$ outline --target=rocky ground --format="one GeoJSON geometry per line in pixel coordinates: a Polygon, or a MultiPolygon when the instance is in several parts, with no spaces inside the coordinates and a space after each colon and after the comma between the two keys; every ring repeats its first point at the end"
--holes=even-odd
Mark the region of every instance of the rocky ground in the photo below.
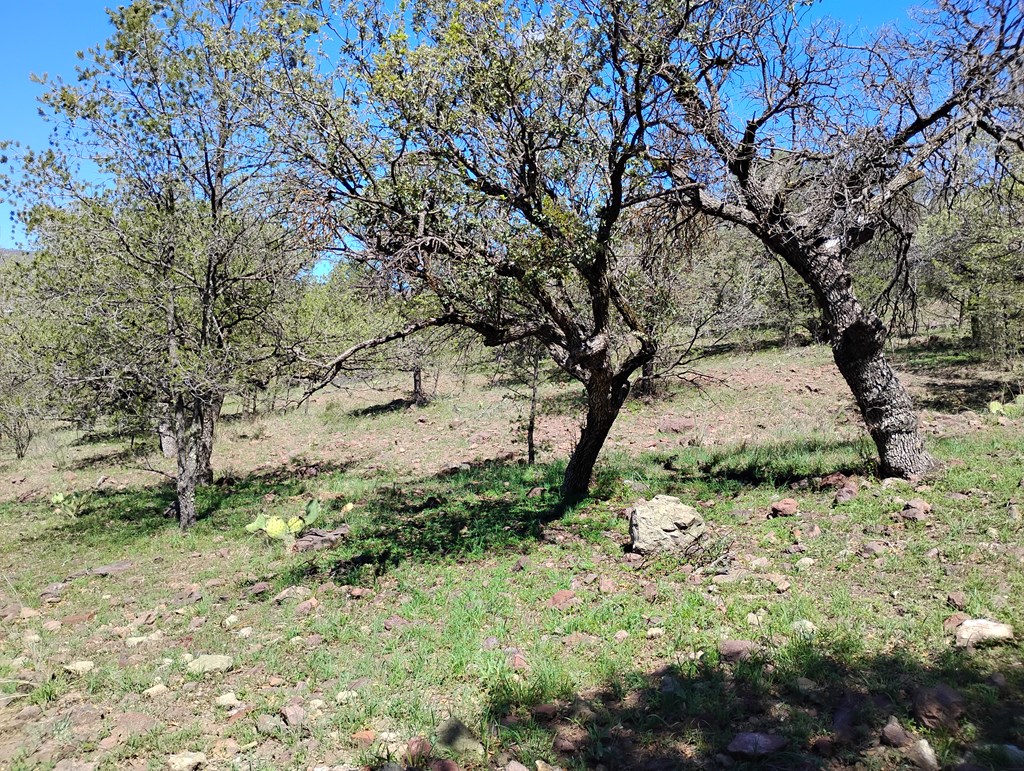
{"type": "MultiPolygon", "coordinates": [[[[601,468],[594,499],[565,512],[556,505],[558,465],[521,466],[502,396],[483,388],[415,410],[356,415],[369,393],[342,409],[329,400],[309,411],[226,430],[221,479],[200,501],[208,516],[185,538],[161,515],[169,493],[125,466],[98,461],[85,472],[9,465],[0,484],[24,490],[0,508],[0,768],[463,769],[1024,768],[1024,677],[1018,641],[1024,620],[1020,495],[1024,449],[1017,424],[956,400],[970,391],[968,374],[919,370],[911,375],[920,399],[940,394],[950,406],[925,413],[944,471],[915,485],[872,478],[848,399],[819,349],[715,361],[711,391],[629,409],[601,468]],[[703,521],[699,549],[684,557],[630,552],[630,521],[658,494],[674,495],[703,521]],[[287,516],[316,498],[324,509],[323,528],[347,533],[332,549],[298,553],[243,528],[259,511],[287,516]],[[73,502],[54,506],[49,495],[66,489],[73,502]],[[74,505],[76,483],[92,491],[74,505]]],[[[547,460],[558,456],[575,417],[553,409],[546,419],[547,460]]],[[[74,449],[106,456],[109,447],[74,449]]]]}

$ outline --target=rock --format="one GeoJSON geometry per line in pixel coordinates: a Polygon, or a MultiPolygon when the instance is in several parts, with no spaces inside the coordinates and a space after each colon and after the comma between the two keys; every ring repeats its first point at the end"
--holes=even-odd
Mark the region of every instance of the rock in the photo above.
{"type": "Polygon", "coordinates": [[[541,487],[534,487],[528,492],[527,497],[530,498],[536,498],[543,497],[545,492],[545,488],[541,487]]]}
{"type": "Polygon", "coordinates": [[[792,631],[799,635],[807,637],[812,636],[817,633],[817,628],[814,623],[806,619],[801,619],[792,623],[791,626],[792,631]]]}
{"type": "Polygon", "coordinates": [[[437,759],[430,762],[429,771],[460,771],[460,768],[457,763],[449,759],[437,759]]]}
{"type": "Polygon", "coordinates": [[[829,737],[820,736],[812,739],[810,746],[811,751],[822,757],[830,758],[835,754],[835,742],[829,737]]]}
{"type": "Polygon", "coordinates": [[[642,554],[664,553],[689,555],[701,550],[708,529],[703,519],[693,507],[683,504],[677,497],[658,495],[651,500],[638,503],[630,516],[630,532],[632,551],[642,554]]]}
{"type": "Polygon", "coordinates": [[[759,758],[777,752],[786,746],[787,740],[779,735],[756,732],[744,732],[736,735],[727,747],[727,753],[747,758],[759,758]]]}
{"type": "Polygon", "coordinates": [[[985,619],[966,619],[956,630],[956,636],[955,643],[957,647],[972,647],[978,645],[998,643],[1012,640],[1014,636],[1013,626],[985,619]]]}
{"type": "Polygon", "coordinates": [[[421,760],[429,756],[432,750],[432,744],[426,737],[418,736],[408,740],[406,747],[406,758],[410,764],[414,766],[421,760]]]}
{"type": "Polygon", "coordinates": [[[363,729],[352,734],[352,740],[358,745],[365,748],[369,747],[376,741],[377,735],[375,731],[371,729],[363,729]]]}
{"type": "Polygon", "coordinates": [[[206,755],[202,753],[186,752],[170,756],[167,761],[167,766],[170,771],[194,771],[201,768],[207,763],[207,759],[206,755]]]}
{"type": "Polygon", "coordinates": [[[238,615],[232,614],[223,619],[221,626],[225,629],[231,629],[236,626],[239,620],[238,615]]]}
{"type": "Polygon", "coordinates": [[[965,621],[969,620],[969,616],[965,613],[959,612],[951,615],[944,621],[943,626],[946,633],[954,633],[965,621]]]}
{"type": "Polygon", "coordinates": [[[919,498],[915,498],[907,502],[904,507],[904,512],[919,511],[926,515],[932,513],[932,507],[930,503],[919,498]]]}
{"type": "Polygon", "coordinates": [[[615,642],[621,643],[625,641],[629,636],[629,632],[625,630],[620,630],[615,633],[614,638],[615,642]]]}
{"type": "Polygon", "coordinates": [[[809,568],[815,564],[816,560],[810,557],[803,557],[795,563],[796,568],[800,570],[805,570],[809,568]]]}
{"type": "Polygon", "coordinates": [[[967,602],[965,594],[959,591],[951,592],[947,595],[947,604],[955,610],[961,611],[965,610],[967,602]]]}
{"type": "Polygon", "coordinates": [[[903,728],[895,717],[891,716],[882,731],[881,738],[883,743],[896,748],[903,748],[911,745],[914,741],[913,735],[903,728]]]}
{"type": "Polygon", "coordinates": [[[574,591],[568,590],[559,590],[547,601],[547,606],[554,609],[563,610],[573,605],[578,604],[579,601],[574,591]]]}
{"type": "Polygon", "coordinates": [[[914,695],[913,704],[915,715],[922,724],[932,729],[943,728],[950,730],[956,730],[960,718],[964,712],[964,701],[962,695],[954,689],[944,684],[940,684],[932,688],[921,689],[914,695]]]}
{"type": "Polygon", "coordinates": [[[143,695],[149,698],[159,698],[165,696],[170,693],[170,689],[165,684],[159,683],[143,691],[143,695]]]}
{"type": "Polygon", "coordinates": [[[857,496],[859,489],[857,483],[851,480],[845,483],[835,494],[834,501],[837,505],[846,503],[852,500],[857,496]]]}
{"type": "Polygon", "coordinates": [[[272,602],[279,604],[291,599],[305,599],[311,595],[311,591],[308,587],[302,586],[292,586],[283,590],[273,598],[272,602]]]}
{"type": "Polygon", "coordinates": [[[453,716],[437,727],[437,745],[438,749],[458,755],[471,755],[479,759],[483,759],[485,755],[484,747],[463,722],[453,716]]]}
{"type": "Polygon", "coordinates": [[[747,660],[758,648],[757,643],[747,640],[725,640],[720,642],[718,648],[720,657],[723,661],[732,662],[747,660]]]}
{"type": "Polygon", "coordinates": [[[231,692],[226,692],[216,698],[215,702],[217,706],[233,709],[242,705],[241,701],[237,699],[235,693],[231,692]]]}
{"type": "Polygon", "coordinates": [[[941,767],[934,751],[931,747],[927,740],[921,739],[904,750],[906,755],[916,766],[924,771],[940,771],[941,767]]]}
{"type": "Polygon", "coordinates": [[[355,702],[359,697],[358,691],[352,690],[342,690],[337,693],[335,697],[336,704],[345,705],[355,702]]]}
{"type": "Polygon", "coordinates": [[[646,633],[646,638],[650,640],[653,639],[657,639],[663,637],[665,633],[665,629],[660,627],[653,627],[648,629],[646,633]]]}
{"type": "Polygon", "coordinates": [[[284,730],[285,726],[283,720],[279,717],[275,715],[268,715],[264,714],[257,719],[256,728],[257,733],[266,736],[273,736],[284,730]]]}
{"type": "Polygon", "coordinates": [[[860,551],[860,555],[865,558],[877,557],[883,554],[887,551],[887,546],[881,542],[875,541],[871,541],[864,544],[860,551]]]}
{"type": "Polygon", "coordinates": [[[348,537],[350,533],[350,527],[347,523],[331,531],[319,529],[314,529],[304,532],[290,547],[291,553],[299,553],[325,550],[335,548],[343,539],[348,537]]]}
{"type": "Polygon", "coordinates": [[[306,711],[302,706],[295,704],[290,704],[281,709],[281,713],[284,719],[285,724],[293,728],[301,725],[305,722],[306,716],[306,711]]]}
{"type": "Polygon", "coordinates": [[[82,660],[70,663],[64,667],[65,671],[80,676],[84,675],[92,671],[95,667],[94,661],[82,660]]]}
{"type": "Polygon", "coordinates": [[[768,516],[771,518],[786,517],[795,515],[799,509],[799,503],[794,499],[790,498],[786,498],[771,504],[768,516]]]}
{"type": "Polygon", "coordinates": [[[696,427],[696,421],[692,418],[666,416],[659,422],[658,431],[662,433],[672,433],[681,434],[693,431],[696,427]]]}
{"type": "Polygon", "coordinates": [[[258,597],[267,593],[272,589],[272,585],[268,582],[264,581],[260,581],[249,588],[247,592],[250,597],[258,597]]]}
{"type": "Polygon", "coordinates": [[[220,655],[202,654],[187,664],[187,671],[192,674],[205,674],[215,672],[224,672],[230,670],[234,664],[232,656],[220,655]]]}
{"type": "Polygon", "coordinates": [[[294,615],[299,618],[307,616],[313,613],[320,603],[315,597],[312,597],[298,604],[295,608],[294,615]]]}
{"type": "Polygon", "coordinates": [[[511,760],[505,767],[504,771],[530,771],[527,767],[517,761],[511,760]]]}

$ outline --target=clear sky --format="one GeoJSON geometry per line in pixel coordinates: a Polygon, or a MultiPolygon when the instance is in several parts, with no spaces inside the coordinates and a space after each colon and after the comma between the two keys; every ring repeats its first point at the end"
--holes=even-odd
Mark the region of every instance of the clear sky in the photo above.
{"type": "MultiPolygon", "coordinates": [[[[45,147],[51,128],[39,117],[37,99],[42,89],[30,80],[30,74],[48,74],[73,79],[77,62],[76,53],[103,42],[108,35],[108,21],[104,8],[127,4],[109,0],[4,0],[3,22],[0,26],[0,139],[15,140],[33,147],[45,147]]],[[[823,0],[816,5],[816,12],[842,20],[850,25],[871,28],[905,19],[908,7],[919,4],[901,0],[863,0],[856,2],[841,0],[823,0]]],[[[12,226],[9,207],[0,204],[0,247],[14,247],[17,231],[12,226]]]]}

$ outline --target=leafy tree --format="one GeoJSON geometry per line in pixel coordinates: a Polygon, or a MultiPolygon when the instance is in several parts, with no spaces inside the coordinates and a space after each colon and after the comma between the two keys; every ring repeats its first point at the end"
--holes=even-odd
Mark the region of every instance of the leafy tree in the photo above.
{"type": "Polygon", "coordinates": [[[25,156],[24,216],[40,250],[34,273],[36,293],[46,311],[72,334],[66,350],[54,351],[60,376],[77,383],[98,384],[118,404],[130,398],[146,409],[164,403],[172,418],[177,448],[177,511],[183,530],[196,522],[195,488],[212,480],[210,464],[215,428],[224,398],[269,362],[289,359],[288,311],[302,287],[298,277],[310,267],[314,252],[289,217],[297,199],[277,175],[280,156],[263,128],[269,120],[269,105],[254,97],[259,83],[304,55],[305,29],[278,24],[253,0],[137,0],[109,14],[115,31],[102,49],[91,50],[75,84],[53,83],[42,101],[62,127],[49,151],[25,156]]]}
{"type": "MultiPolygon", "coordinates": [[[[342,53],[334,80],[290,74],[285,85],[295,97],[280,136],[297,158],[296,173],[332,207],[335,227],[352,258],[395,278],[395,286],[415,285],[434,294],[446,321],[477,331],[487,346],[502,346],[533,338],[541,342],[557,365],[586,388],[586,419],[563,478],[562,495],[572,498],[586,493],[602,445],[629,392],[633,376],[655,357],[657,346],[633,289],[646,291],[627,277],[638,263],[624,256],[637,245],[625,229],[626,216],[666,194],[667,172],[657,170],[646,150],[656,121],[649,110],[663,89],[657,70],[630,58],[617,13],[596,19],[567,5],[529,2],[421,0],[392,13],[384,1],[345,5],[337,13],[342,53]]],[[[691,245],[677,239],[675,253],[686,253],[691,245]]]]}

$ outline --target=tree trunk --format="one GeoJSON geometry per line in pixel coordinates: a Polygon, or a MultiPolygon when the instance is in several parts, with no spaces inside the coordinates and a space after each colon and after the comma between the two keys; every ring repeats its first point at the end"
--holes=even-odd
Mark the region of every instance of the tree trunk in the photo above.
{"type": "Polygon", "coordinates": [[[824,311],[825,325],[836,365],[850,388],[879,454],[879,472],[881,476],[917,477],[933,469],[937,463],[926,450],[916,414],[909,394],[884,356],[884,346],[888,336],[886,326],[876,315],[862,306],[853,292],[852,279],[841,258],[834,254],[818,254],[796,267],[811,285],[824,311]]]}
{"type": "Polygon", "coordinates": [[[654,397],[656,393],[655,368],[654,360],[652,360],[643,365],[641,377],[637,381],[634,391],[637,396],[648,398],[654,397]]]}
{"type": "Polygon", "coordinates": [[[528,465],[534,465],[536,461],[535,431],[538,403],[540,360],[540,349],[535,349],[533,354],[531,386],[531,394],[527,428],[528,465]]]}
{"type": "Polygon", "coordinates": [[[214,443],[216,425],[223,405],[223,397],[218,395],[199,405],[201,427],[198,451],[198,485],[212,485],[214,477],[211,462],[214,443]]]}
{"type": "Polygon", "coordinates": [[[416,366],[413,371],[413,388],[412,397],[413,401],[416,406],[424,406],[427,402],[427,398],[423,388],[422,377],[422,367],[416,366]]]}
{"type": "Polygon", "coordinates": [[[171,407],[168,405],[159,419],[157,427],[157,433],[159,440],[161,452],[165,458],[176,458],[177,452],[174,425],[174,418],[171,414],[171,407]]]}
{"type": "Polygon", "coordinates": [[[619,387],[614,386],[610,376],[595,373],[587,386],[588,394],[588,413],[579,440],[570,458],[563,479],[561,494],[564,500],[577,500],[587,495],[597,459],[609,432],[629,392],[629,382],[619,387]]]}
{"type": "Polygon", "coordinates": [[[180,396],[175,400],[174,411],[175,435],[177,450],[177,459],[178,473],[176,483],[176,507],[181,531],[187,531],[197,522],[196,489],[199,482],[199,448],[202,431],[201,404],[196,400],[180,396]]]}

